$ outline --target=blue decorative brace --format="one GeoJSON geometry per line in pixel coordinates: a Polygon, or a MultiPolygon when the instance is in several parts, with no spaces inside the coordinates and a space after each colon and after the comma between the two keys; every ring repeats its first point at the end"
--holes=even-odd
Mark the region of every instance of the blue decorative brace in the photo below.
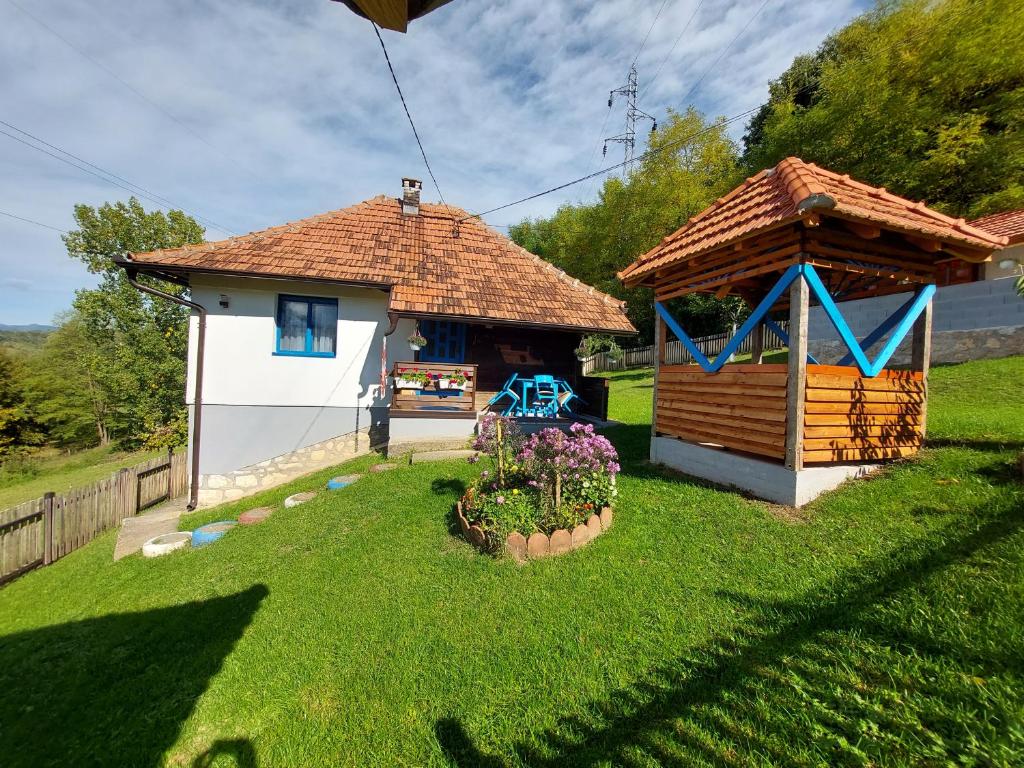
{"type": "MultiPolygon", "coordinates": [[[[913,297],[864,339],[864,347],[857,340],[813,266],[800,264],[789,267],[770,291],[758,305],[726,346],[713,362],[706,357],[660,302],[655,302],[656,311],[703,369],[710,373],[718,372],[734,353],[747,335],[762,322],[785,343],[789,343],[788,335],[766,315],[774,304],[795,279],[802,276],[819,301],[823,310],[850,352],[838,364],[847,366],[852,360],[866,377],[875,377],[882,370],[935,293],[935,285],[923,285],[913,297]],[[891,330],[892,334],[874,361],[869,361],[863,349],[869,348],[891,330]]],[[[808,362],[818,362],[808,354],[808,362]]]]}
{"type": "MultiPolygon", "coordinates": [[[[801,273],[801,265],[792,265],[783,274],[779,280],[754,310],[719,355],[711,363],[660,302],[655,302],[655,309],[699,365],[707,372],[712,373],[719,371],[735,352],[743,340],[766,315],[782,294],[801,273]]],[[[776,327],[772,329],[778,334],[781,330],[776,327]]]]}
{"type": "Polygon", "coordinates": [[[885,366],[936,292],[936,286],[931,284],[922,286],[911,300],[905,304],[864,340],[868,348],[884,335],[889,329],[895,326],[890,337],[879,353],[874,362],[870,361],[812,265],[802,265],[802,270],[806,281],[819,300],[823,310],[851,353],[843,360],[853,359],[862,373],[868,377],[877,376],[885,366]]]}

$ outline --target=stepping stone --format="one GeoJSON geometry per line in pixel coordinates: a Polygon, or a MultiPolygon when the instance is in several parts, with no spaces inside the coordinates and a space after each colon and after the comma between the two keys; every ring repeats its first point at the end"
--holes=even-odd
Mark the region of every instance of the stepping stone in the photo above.
{"type": "Polygon", "coordinates": [[[159,535],[145,542],[142,547],[142,553],[144,557],[149,558],[161,556],[180,549],[188,547],[191,542],[192,533],[188,532],[177,532],[159,535]]]}
{"type": "Polygon", "coordinates": [[[286,498],[283,505],[287,508],[292,508],[308,501],[316,497],[316,492],[308,491],[295,494],[286,498]]]}
{"type": "Polygon", "coordinates": [[[369,471],[376,473],[388,471],[392,470],[397,468],[397,465],[392,463],[381,463],[383,464],[378,464],[371,467],[369,471]]]}
{"type": "Polygon", "coordinates": [[[328,481],[327,486],[328,490],[338,490],[346,487],[354,483],[363,476],[360,474],[352,474],[335,477],[328,481]]]}
{"type": "Polygon", "coordinates": [[[429,451],[411,454],[410,459],[411,464],[435,461],[439,461],[457,459],[465,459],[478,454],[476,450],[445,450],[429,451]]]}
{"type": "Polygon", "coordinates": [[[240,514],[238,518],[238,522],[243,525],[251,525],[260,523],[267,519],[273,512],[273,508],[267,507],[259,507],[247,511],[240,514]]]}

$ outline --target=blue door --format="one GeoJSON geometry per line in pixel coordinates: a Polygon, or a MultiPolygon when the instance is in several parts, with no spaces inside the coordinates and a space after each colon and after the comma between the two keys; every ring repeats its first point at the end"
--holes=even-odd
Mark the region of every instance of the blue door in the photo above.
{"type": "Polygon", "coordinates": [[[450,321],[432,320],[422,320],[419,324],[420,331],[427,340],[426,346],[420,351],[419,360],[429,362],[460,364],[464,362],[465,354],[466,328],[465,324],[450,321]]]}

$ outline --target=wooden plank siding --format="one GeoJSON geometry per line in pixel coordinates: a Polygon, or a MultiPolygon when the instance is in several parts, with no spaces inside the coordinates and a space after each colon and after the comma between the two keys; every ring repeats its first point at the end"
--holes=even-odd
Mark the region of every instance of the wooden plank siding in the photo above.
{"type": "Polygon", "coordinates": [[[711,443],[736,450],[781,460],[785,454],[787,365],[725,365],[720,372],[709,374],[698,366],[667,365],[660,368],[656,406],[657,434],[675,437],[692,442],[711,443]]]}
{"type": "MultiPolygon", "coordinates": [[[[905,457],[918,451],[923,441],[922,428],[925,399],[925,388],[922,373],[886,370],[874,378],[864,377],[855,367],[806,365],[802,446],[803,464],[872,461],[905,457]]],[[[660,367],[655,410],[656,434],[698,443],[708,443],[781,461],[786,456],[788,365],[739,365],[726,365],[720,372],[711,374],[697,366],[673,365],[660,367]]]]}
{"type": "Polygon", "coordinates": [[[878,377],[865,377],[854,367],[808,365],[807,370],[803,449],[804,463],[824,463],[870,461],[905,457],[916,452],[923,442],[922,427],[926,396],[923,375],[918,372],[885,370],[878,377]]]}

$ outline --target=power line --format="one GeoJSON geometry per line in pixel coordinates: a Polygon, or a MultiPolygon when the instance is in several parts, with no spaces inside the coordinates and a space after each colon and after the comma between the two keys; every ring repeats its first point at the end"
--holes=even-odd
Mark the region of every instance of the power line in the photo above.
{"type": "MultiPolygon", "coordinates": [[[[620,168],[626,163],[619,163],[587,175],[483,212],[472,214],[465,218],[478,218],[553,193],[620,168]]],[[[759,111],[763,105],[758,105],[725,119],[719,120],[710,126],[687,136],[666,144],[656,149],[645,152],[637,159],[641,161],[686,142],[720,126],[725,126],[759,111]]],[[[905,37],[901,41],[885,49],[890,52],[903,47],[917,38],[930,33],[930,29],[922,29],[916,33],[905,37]]],[[[819,83],[809,83],[789,93],[790,98],[821,84],[819,83]]],[[[951,19],[965,14],[970,9],[965,7],[963,10],[951,13],[951,19]]],[[[732,42],[740,37],[751,22],[748,23],[732,42]]],[[[767,4],[765,0],[758,12],[767,4]]]]}
{"type": "Polygon", "coordinates": [[[35,225],[39,227],[55,231],[63,234],[67,234],[67,231],[50,225],[4,211],[0,209],[0,215],[23,222],[35,225]]]}
{"type": "Polygon", "coordinates": [[[122,78],[113,70],[75,44],[40,18],[14,0],[8,0],[8,3],[58,39],[81,56],[103,71],[150,106],[181,127],[205,145],[222,156],[234,165],[255,176],[249,169],[243,167],[233,158],[207,140],[195,130],[172,113],[140,91],[122,78]]]}
{"type": "Polygon", "coordinates": [[[468,215],[459,221],[482,217],[498,211],[503,210],[578,184],[582,182],[619,169],[631,162],[641,162],[647,158],[668,150],[710,131],[714,130],[746,117],[756,112],[761,106],[752,108],[726,119],[719,120],[712,124],[691,134],[644,153],[633,161],[624,161],[570,181],[485,211],[468,215]]]}
{"type": "Polygon", "coordinates": [[[642,41],[640,46],[632,60],[631,66],[635,65],[658,19],[667,4],[668,0],[664,0],[656,13],[655,17],[642,41]]]}
{"type": "Polygon", "coordinates": [[[694,10],[679,34],[674,41],[668,52],[659,64],[654,74],[641,93],[639,98],[642,99],[651,87],[686,32],[689,28],[703,4],[704,0],[699,0],[694,10]]]}
{"type": "Polygon", "coordinates": [[[379,41],[389,70],[420,151],[426,168],[444,207],[451,213],[431,167],[418,132],[408,107],[384,42],[376,23],[371,21],[372,26],[379,41]]]}
{"type": "Polygon", "coordinates": [[[760,14],[770,0],[764,0],[755,13],[749,18],[747,22],[740,31],[720,52],[718,56],[715,60],[700,76],[683,98],[680,103],[684,105],[710,72],[717,67],[727,51],[739,40],[760,14]]]}
{"type": "Polygon", "coordinates": [[[160,206],[164,205],[184,211],[201,223],[232,236],[236,233],[212,220],[190,211],[142,187],[77,156],[1,119],[0,124],[32,139],[36,144],[1,129],[0,133],[33,149],[135,195],[145,198],[160,206]]]}

